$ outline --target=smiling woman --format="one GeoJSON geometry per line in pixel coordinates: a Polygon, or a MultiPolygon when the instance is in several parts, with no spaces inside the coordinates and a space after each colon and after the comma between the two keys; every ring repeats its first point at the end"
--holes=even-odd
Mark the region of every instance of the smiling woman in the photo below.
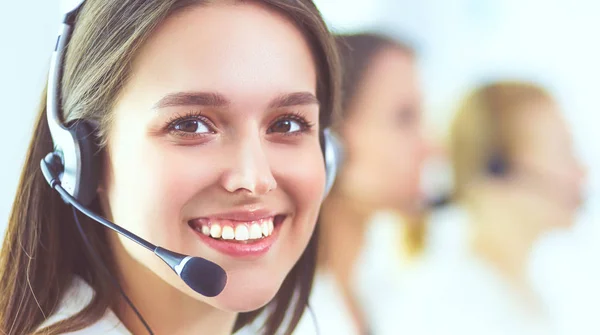
{"type": "MultiPolygon", "coordinates": [[[[268,306],[264,332],[293,331],[306,306],[315,269],[317,236],[313,233],[326,186],[323,130],[337,109],[339,84],[337,58],[334,43],[314,4],[308,0],[290,2],[281,0],[212,2],[184,0],[120,1],[86,0],[80,9],[66,16],[68,25],[75,25],[65,53],[56,102],[50,85],[48,107],[43,99],[0,258],[0,332],[11,334],[105,334],[154,333],[161,334],[230,334],[249,323],[268,306]],[[89,220],[80,227],[70,208],[47,184],[39,168],[41,159],[59,142],[52,120],[53,107],[58,105],[57,119],[78,132],[91,124],[97,161],[92,167],[84,164],[86,133],[79,136],[75,186],[69,183],[69,156],[58,152],[52,159],[64,161],[64,170],[49,181],[54,188],[61,184],[77,200],[138,238],[176,253],[218,264],[228,275],[223,291],[213,297],[199,294],[177,276],[189,258],[171,268],[128,236],[118,235],[89,220]],[[83,178],[86,169],[99,171],[97,181],[83,178]],[[117,279],[114,286],[104,267],[117,279]]],[[[54,161],[46,160],[44,173],[53,173],[54,161]]]]}

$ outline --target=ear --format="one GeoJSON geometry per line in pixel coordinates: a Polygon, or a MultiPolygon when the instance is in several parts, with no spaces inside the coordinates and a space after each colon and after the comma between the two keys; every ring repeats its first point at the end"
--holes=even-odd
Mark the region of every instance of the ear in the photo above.
{"type": "Polygon", "coordinates": [[[101,180],[98,184],[98,186],[96,190],[97,194],[104,194],[106,191],[106,189],[105,189],[103,181],[101,180]]]}
{"type": "Polygon", "coordinates": [[[107,185],[112,178],[112,171],[109,156],[105,147],[98,154],[98,163],[100,167],[99,171],[98,182],[97,186],[96,191],[98,195],[106,193],[107,189],[107,185]]]}

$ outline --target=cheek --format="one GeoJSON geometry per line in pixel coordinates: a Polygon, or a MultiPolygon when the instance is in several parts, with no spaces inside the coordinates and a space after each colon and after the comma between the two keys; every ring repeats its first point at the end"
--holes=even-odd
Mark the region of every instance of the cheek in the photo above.
{"type": "Polygon", "coordinates": [[[325,183],[325,166],[324,161],[320,147],[317,146],[305,154],[300,154],[290,160],[282,159],[283,155],[273,155],[278,158],[272,161],[271,165],[274,176],[277,181],[280,192],[285,193],[286,197],[293,203],[294,211],[298,221],[294,223],[293,227],[296,231],[295,233],[303,238],[299,239],[307,241],[314,227],[324,193],[325,183]]]}
{"type": "Polygon", "coordinates": [[[567,204],[578,204],[581,199],[583,191],[583,183],[576,166],[568,163],[562,163],[562,164],[555,166],[546,177],[549,183],[553,184],[553,189],[557,196],[563,198],[567,204]]]}
{"type": "Polygon", "coordinates": [[[421,162],[416,148],[416,144],[412,139],[400,134],[390,134],[371,151],[374,153],[371,161],[375,172],[382,176],[394,181],[393,184],[404,183],[417,179],[421,162]]]}
{"type": "Polygon", "coordinates": [[[526,169],[532,173],[536,187],[546,196],[548,196],[559,205],[563,205],[568,207],[573,210],[577,208],[582,200],[582,181],[578,176],[577,171],[577,163],[570,157],[566,155],[560,155],[556,152],[544,151],[538,150],[537,153],[530,155],[528,160],[524,160],[526,169]]]}
{"type": "Polygon", "coordinates": [[[423,161],[422,148],[423,143],[417,132],[412,129],[407,130],[373,125],[375,126],[363,127],[360,136],[356,129],[349,129],[350,137],[346,137],[351,158],[345,166],[349,178],[344,182],[351,184],[353,192],[358,192],[361,197],[368,201],[389,204],[397,204],[412,200],[419,196],[420,190],[420,172],[423,161]]]}
{"type": "Polygon", "coordinates": [[[112,213],[118,224],[157,244],[180,249],[181,236],[186,233],[187,226],[181,223],[183,209],[185,204],[198,192],[205,188],[216,178],[214,169],[205,168],[206,164],[194,164],[198,161],[193,156],[193,152],[180,148],[174,148],[148,140],[123,139],[111,151],[111,170],[112,180],[109,192],[112,213]]]}
{"type": "Polygon", "coordinates": [[[412,136],[396,132],[395,134],[391,135],[387,142],[381,144],[380,158],[377,169],[378,173],[375,174],[379,179],[381,186],[387,197],[397,204],[414,200],[420,196],[420,192],[421,170],[423,162],[423,157],[420,152],[420,147],[421,143],[412,136]]]}
{"type": "Polygon", "coordinates": [[[569,161],[566,157],[547,151],[545,152],[540,151],[536,154],[533,154],[530,159],[532,168],[531,170],[541,176],[547,183],[567,185],[570,178],[571,172],[569,161]]]}

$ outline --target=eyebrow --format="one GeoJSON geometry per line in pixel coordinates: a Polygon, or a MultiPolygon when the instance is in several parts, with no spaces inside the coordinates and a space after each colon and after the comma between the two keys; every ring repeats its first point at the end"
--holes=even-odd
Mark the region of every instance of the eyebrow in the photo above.
{"type": "Polygon", "coordinates": [[[280,108],[295,106],[310,105],[314,104],[319,105],[319,102],[317,98],[314,94],[307,92],[295,92],[297,93],[285,94],[280,96],[276,98],[270,103],[269,108],[273,109],[280,108]]]}
{"type": "MultiPolygon", "coordinates": [[[[153,109],[158,109],[170,107],[185,106],[198,106],[221,107],[228,106],[231,102],[221,94],[212,92],[180,92],[169,94],[159,100],[153,107],[153,109]]],[[[307,92],[294,92],[296,93],[284,94],[277,97],[268,105],[270,109],[282,108],[286,107],[319,104],[318,100],[314,94],[307,92]]]]}
{"type": "Polygon", "coordinates": [[[208,92],[179,92],[170,94],[160,99],[153,107],[153,109],[158,109],[179,106],[204,106],[221,107],[229,105],[230,102],[221,94],[208,92]]]}

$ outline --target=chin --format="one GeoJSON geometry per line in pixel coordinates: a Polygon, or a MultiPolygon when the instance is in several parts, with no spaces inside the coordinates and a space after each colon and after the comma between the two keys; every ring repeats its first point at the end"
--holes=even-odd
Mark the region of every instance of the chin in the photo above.
{"type": "Polygon", "coordinates": [[[253,292],[245,294],[242,296],[235,297],[232,299],[223,299],[222,303],[224,308],[229,311],[240,313],[249,312],[257,310],[267,305],[277,294],[277,290],[273,290],[272,292],[258,292],[260,293],[253,292]]]}
{"type": "Polygon", "coordinates": [[[227,311],[239,313],[255,311],[265,306],[272,301],[278,292],[282,282],[276,282],[272,279],[258,282],[255,280],[243,280],[232,278],[233,279],[219,296],[213,298],[215,307],[227,311]]]}

